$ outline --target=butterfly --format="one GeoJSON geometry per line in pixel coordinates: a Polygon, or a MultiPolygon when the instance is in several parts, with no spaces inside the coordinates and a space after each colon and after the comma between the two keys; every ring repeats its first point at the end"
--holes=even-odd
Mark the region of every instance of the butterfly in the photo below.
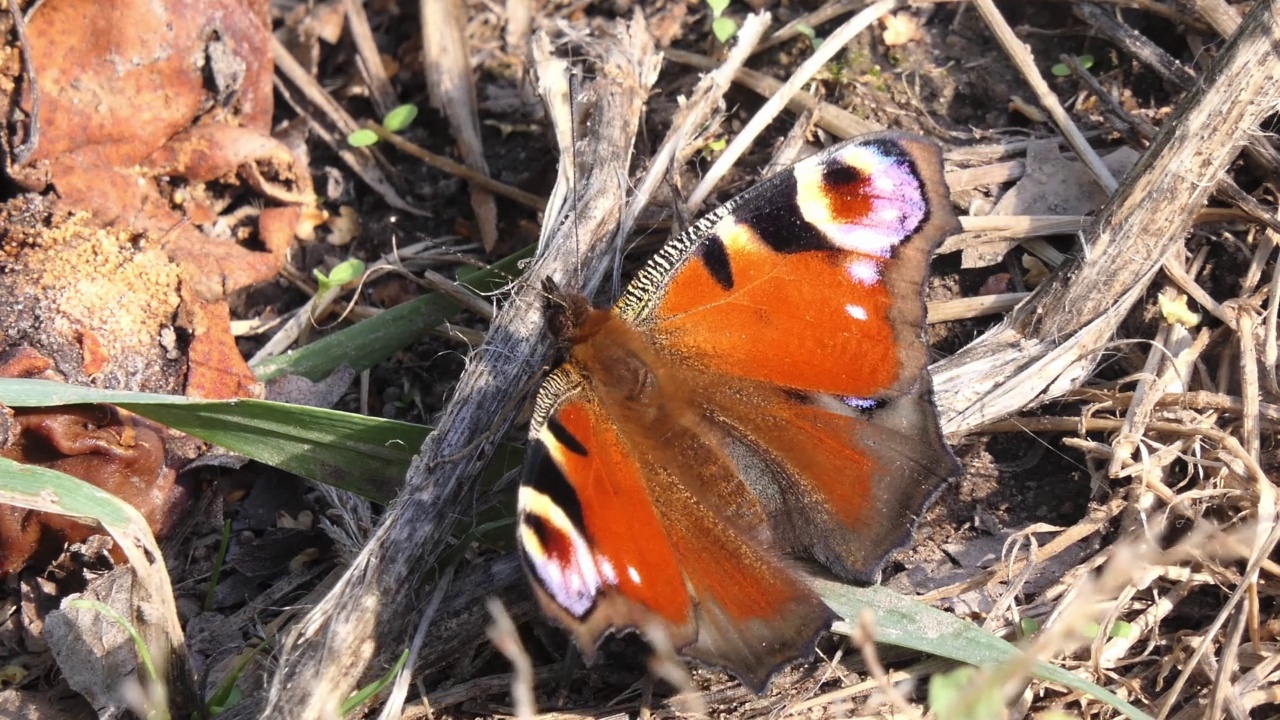
{"type": "Polygon", "coordinates": [[[835,145],[763,181],[709,214],[667,244],[641,269],[612,309],[594,308],[588,299],[548,284],[548,326],[561,342],[563,359],[547,376],[536,398],[522,483],[518,492],[518,548],[526,572],[543,611],[569,632],[589,661],[605,634],[630,630],[662,632],[682,654],[729,671],[759,693],[779,667],[807,656],[835,616],[810,587],[797,556],[811,556],[841,579],[874,583],[888,554],[907,543],[922,512],[959,468],[941,433],[927,369],[923,288],[932,251],[957,228],[937,146],[920,137],[887,132],[835,145]]]}

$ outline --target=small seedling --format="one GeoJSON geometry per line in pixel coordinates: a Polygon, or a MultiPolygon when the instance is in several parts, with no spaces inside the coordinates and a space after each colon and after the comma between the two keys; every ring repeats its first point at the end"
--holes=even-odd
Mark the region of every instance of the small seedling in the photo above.
{"type": "Polygon", "coordinates": [[[322,295],[334,289],[345,285],[361,276],[365,269],[365,262],[355,258],[350,258],[334,267],[327,276],[318,267],[312,271],[318,283],[317,294],[322,295]]]}
{"type": "MultiPolygon", "coordinates": [[[[1110,625],[1107,632],[1107,637],[1118,639],[1126,639],[1132,636],[1134,632],[1132,624],[1126,621],[1121,620],[1117,620],[1110,625]]],[[[1095,622],[1089,622],[1082,628],[1082,634],[1087,638],[1096,638],[1101,631],[1101,626],[1095,622]]]]}
{"type": "MultiPolygon", "coordinates": [[[[1057,63],[1051,67],[1052,74],[1058,77],[1066,77],[1072,75],[1072,70],[1064,63],[1057,63]]],[[[1091,68],[1094,63],[1094,59],[1092,55],[1081,55],[1076,58],[1081,67],[1087,69],[1091,68]]]]}
{"type": "Polygon", "coordinates": [[[723,138],[719,138],[708,142],[703,146],[702,155],[708,158],[715,157],[727,147],[727,140],[723,138]]]}
{"type": "Polygon", "coordinates": [[[725,44],[736,35],[738,28],[736,21],[723,15],[729,4],[729,0],[706,0],[713,14],[712,31],[721,44],[725,44]]]}
{"type": "Polygon", "coordinates": [[[379,139],[378,135],[373,131],[366,128],[362,128],[351,133],[347,137],[347,142],[349,146],[357,148],[369,147],[377,143],[379,139]]]}
{"type": "MultiPolygon", "coordinates": [[[[411,104],[403,104],[391,110],[382,120],[383,127],[390,132],[397,133],[407,128],[418,115],[418,110],[416,106],[411,104]]],[[[359,148],[372,146],[378,142],[379,138],[377,133],[367,128],[363,128],[350,133],[347,137],[348,146],[359,148]]]]}
{"type": "Polygon", "coordinates": [[[363,704],[393,682],[406,663],[409,655],[409,650],[405,649],[399,657],[396,663],[382,676],[369,685],[361,689],[349,697],[342,705],[339,712],[343,717],[363,704]]]}
{"type": "Polygon", "coordinates": [[[212,611],[215,599],[215,594],[228,550],[230,541],[231,520],[227,519],[224,523],[218,551],[214,558],[214,564],[203,608],[205,612],[212,611]]]}

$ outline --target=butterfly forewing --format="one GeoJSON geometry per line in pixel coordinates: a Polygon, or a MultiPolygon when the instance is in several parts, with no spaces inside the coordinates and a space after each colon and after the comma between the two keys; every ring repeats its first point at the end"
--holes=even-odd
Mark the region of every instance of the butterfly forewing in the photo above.
{"type": "Polygon", "coordinates": [[[618,314],[651,332],[653,341],[670,353],[689,357],[708,369],[787,387],[861,398],[911,388],[927,363],[920,330],[923,317],[922,284],[932,249],[959,226],[949,205],[937,147],[906,135],[888,134],[832,147],[753,187],[665,247],[631,284],[617,305],[618,314]]]}

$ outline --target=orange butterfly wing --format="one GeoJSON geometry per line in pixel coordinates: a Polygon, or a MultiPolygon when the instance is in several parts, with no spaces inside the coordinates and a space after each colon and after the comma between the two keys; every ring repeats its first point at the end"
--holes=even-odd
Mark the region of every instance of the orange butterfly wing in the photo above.
{"type": "Polygon", "coordinates": [[[936,148],[911,136],[883,135],[835,146],[750,189],[670,243],[642,270],[612,312],[595,311],[581,321],[568,357],[541,390],[531,428],[531,451],[520,503],[521,554],[545,610],[572,631],[587,655],[610,629],[661,627],[686,654],[729,669],[758,690],[779,665],[806,654],[831,615],[781,554],[803,550],[846,578],[872,579],[886,554],[907,540],[917,516],[957,465],[940,436],[926,369],[921,288],[932,249],[955,228],[936,148]]]}
{"type": "Polygon", "coordinates": [[[746,495],[737,513],[707,502],[663,469],[703,478],[704,483],[733,484],[737,471],[694,432],[683,432],[676,421],[665,439],[670,451],[640,454],[623,436],[640,432],[626,416],[610,416],[571,366],[564,366],[547,380],[554,401],[540,425],[518,501],[522,555],[544,611],[568,629],[589,660],[600,638],[609,630],[631,628],[664,633],[672,646],[712,664],[727,667],[755,689],[762,690],[773,670],[796,657],[796,637],[809,644],[830,623],[830,612],[805,586],[797,584],[783,560],[742,536],[741,525],[724,515],[759,515],[759,507],[746,495]],[[700,466],[681,468],[682,458],[703,455],[700,466]]]}

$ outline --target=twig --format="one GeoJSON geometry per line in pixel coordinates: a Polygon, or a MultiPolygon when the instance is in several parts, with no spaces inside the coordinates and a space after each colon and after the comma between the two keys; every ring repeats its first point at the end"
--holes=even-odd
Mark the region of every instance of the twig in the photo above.
{"type": "MultiPolygon", "coordinates": [[[[401,669],[378,715],[379,720],[395,720],[400,717],[417,661],[422,652],[425,638],[443,598],[450,586],[456,564],[448,567],[440,574],[427,606],[420,615],[405,665],[401,669]]],[[[512,622],[503,609],[502,614],[507,623],[512,622]]],[[[513,678],[513,689],[517,682],[513,678]]],[[[529,701],[532,710],[532,697],[529,701]]],[[[501,603],[494,598],[494,603],[501,603]]]]}
{"type": "Polygon", "coordinates": [[[1190,5],[1209,25],[1223,37],[1230,37],[1238,27],[1241,21],[1241,17],[1238,11],[1224,0],[1186,0],[1186,4],[1190,5]]]}
{"type": "Polygon", "coordinates": [[[1097,508],[1075,525],[1064,530],[1042,547],[1030,558],[996,566],[958,583],[926,593],[917,599],[927,604],[984,587],[993,582],[1004,582],[1022,570],[1025,564],[1032,561],[1042,563],[1088,536],[1100,531],[1123,510],[1126,504],[1123,498],[1116,498],[1104,506],[1097,508]]]}
{"type": "Polygon", "coordinates": [[[735,75],[750,56],[752,49],[769,25],[770,17],[769,13],[758,13],[747,17],[738,33],[738,43],[719,68],[705,76],[699,83],[689,99],[678,112],[667,135],[655,154],[636,189],[635,200],[624,215],[616,236],[619,244],[629,237],[641,212],[646,208],[652,194],[666,177],[673,159],[687,144],[698,128],[704,125],[728,89],[735,75]]]}
{"type": "Polygon", "coordinates": [[[1228,150],[1241,146],[1259,122],[1280,103],[1280,63],[1275,62],[1273,39],[1280,30],[1273,0],[1257,1],[1239,32],[1226,45],[1203,80],[1179,104],[1178,109],[1086,233],[1082,243],[1088,252],[1068,269],[1053,276],[999,326],[934,368],[936,395],[945,430],[956,433],[1017,411],[1032,402],[1061,394],[1085,377],[1126,310],[1136,301],[1169,252],[1180,245],[1190,225],[1234,155],[1228,150]]]}
{"type": "Polygon", "coordinates": [[[933,324],[968,319],[1006,312],[1012,309],[1029,296],[1027,292],[990,295],[960,298],[954,300],[930,302],[927,308],[927,324],[933,324]]]}
{"type": "Polygon", "coordinates": [[[346,136],[358,128],[358,124],[320,85],[298,62],[274,35],[271,46],[272,56],[277,72],[301,91],[307,102],[325,114],[332,126],[328,127],[316,120],[307,109],[295,101],[277,76],[276,83],[285,98],[300,114],[307,118],[319,137],[362,179],[392,207],[417,215],[425,215],[424,211],[411,205],[401,197],[381,168],[376,154],[366,148],[352,148],[346,141],[346,136]]]}
{"type": "MultiPolygon", "coordinates": [[[[1108,112],[1127,127],[1117,129],[1133,135],[1144,141],[1154,138],[1158,130],[1144,119],[1132,115],[1125,110],[1114,96],[1104,88],[1098,81],[1074,56],[1064,54],[1059,57],[1106,108],[1108,112]]],[[[1220,181],[1217,193],[1236,205],[1253,219],[1277,232],[1280,232],[1280,220],[1275,217],[1274,210],[1269,210],[1251,196],[1247,194],[1228,176],[1224,176],[1220,181]]]]}
{"type": "Polygon", "coordinates": [[[399,150],[416,158],[432,168],[454,175],[474,185],[480,186],[496,194],[520,203],[537,210],[545,209],[546,201],[540,197],[494,179],[487,175],[479,173],[464,165],[425,149],[388,130],[379,123],[366,120],[361,127],[375,132],[381,139],[399,150]]]}
{"type": "Polygon", "coordinates": [[[859,651],[870,675],[895,711],[894,715],[900,714],[906,717],[920,716],[919,710],[913,707],[890,680],[888,674],[879,658],[875,643],[875,633],[874,612],[868,608],[864,608],[850,627],[849,637],[854,645],[859,651]]]}
{"type": "Polygon", "coordinates": [[[533,664],[521,641],[515,624],[499,600],[492,598],[485,602],[494,622],[488,630],[488,634],[495,647],[512,663],[513,671],[511,678],[511,695],[515,710],[514,714],[521,720],[532,718],[536,710],[535,706],[533,682],[534,676],[533,664]]]}
{"type": "Polygon", "coordinates": [[[754,54],[800,36],[802,27],[814,28],[839,16],[856,11],[864,6],[864,0],[837,0],[833,2],[828,2],[812,11],[794,19],[775,32],[766,40],[758,45],[752,52],[754,54]]]}
{"type": "Polygon", "coordinates": [[[1176,89],[1186,91],[1191,89],[1196,83],[1196,76],[1171,56],[1144,36],[1118,20],[1113,14],[1089,3],[1082,2],[1071,5],[1075,15],[1128,55],[1150,68],[1176,89]]]}
{"type": "MultiPolygon", "coordinates": [[[[796,94],[787,101],[787,108],[798,114],[811,109],[817,111],[817,124],[825,130],[842,139],[884,130],[884,127],[872,121],[861,118],[837,106],[805,94],[796,94]]],[[[739,68],[734,75],[734,82],[766,98],[771,98],[783,88],[782,82],[763,73],[747,68],[739,68]]],[[[664,51],[665,57],[671,61],[706,71],[716,70],[722,64],[714,59],[673,48],[664,51]]]]}
{"type": "MultiPolygon", "coordinates": [[[[28,17],[24,16],[18,2],[14,1],[7,4],[13,22],[14,32],[17,38],[17,47],[21,57],[25,87],[31,98],[31,109],[29,114],[27,136],[22,142],[11,149],[11,165],[18,166],[25,164],[39,146],[40,118],[40,104],[41,94],[31,57],[31,48],[26,31],[28,17]]],[[[14,101],[11,110],[11,121],[17,122],[16,114],[20,112],[22,103],[14,101]]]]}
{"type": "Polygon", "coordinates": [[[358,57],[360,65],[369,88],[375,109],[379,114],[384,116],[398,105],[397,99],[376,44],[362,0],[347,0],[346,5],[347,23],[358,57]]]}
{"type": "MultiPolygon", "coordinates": [[[[1106,90],[1096,78],[1082,65],[1077,57],[1069,54],[1060,54],[1059,58],[1102,104],[1108,112],[1127,127],[1117,128],[1138,140],[1148,141],[1156,136],[1158,129],[1144,119],[1130,114],[1110,92],[1106,90]]],[[[1141,148],[1143,143],[1132,143],[1141,148]]]]}
{"type": "MultiPolygon", "coordinates": [[[[1211,638],[1216,637],[1231,610],[1236,607],[1255,581],[1261,563],[1280,540],[1280,525],[1276,525],[1269,534],[1260,544],[1259,552],[1252,557],[1243,578],[1229,597],[1212,623],[1200,633],[1203,638],[1211,638]]],[[[1206,651],[1217,643],[1201,642],[1196,644],[1193,653],[1181,663],[1182,669],[1175,681],[1166,693],[1156,716],[1157,720],[1164,720],[1180,698],[1181,692],[1192,672],[1196,670],[1200,659],[1206,651]]],[[[1268,0],[1258,0],[1259,6],[1268,0]]]]}

